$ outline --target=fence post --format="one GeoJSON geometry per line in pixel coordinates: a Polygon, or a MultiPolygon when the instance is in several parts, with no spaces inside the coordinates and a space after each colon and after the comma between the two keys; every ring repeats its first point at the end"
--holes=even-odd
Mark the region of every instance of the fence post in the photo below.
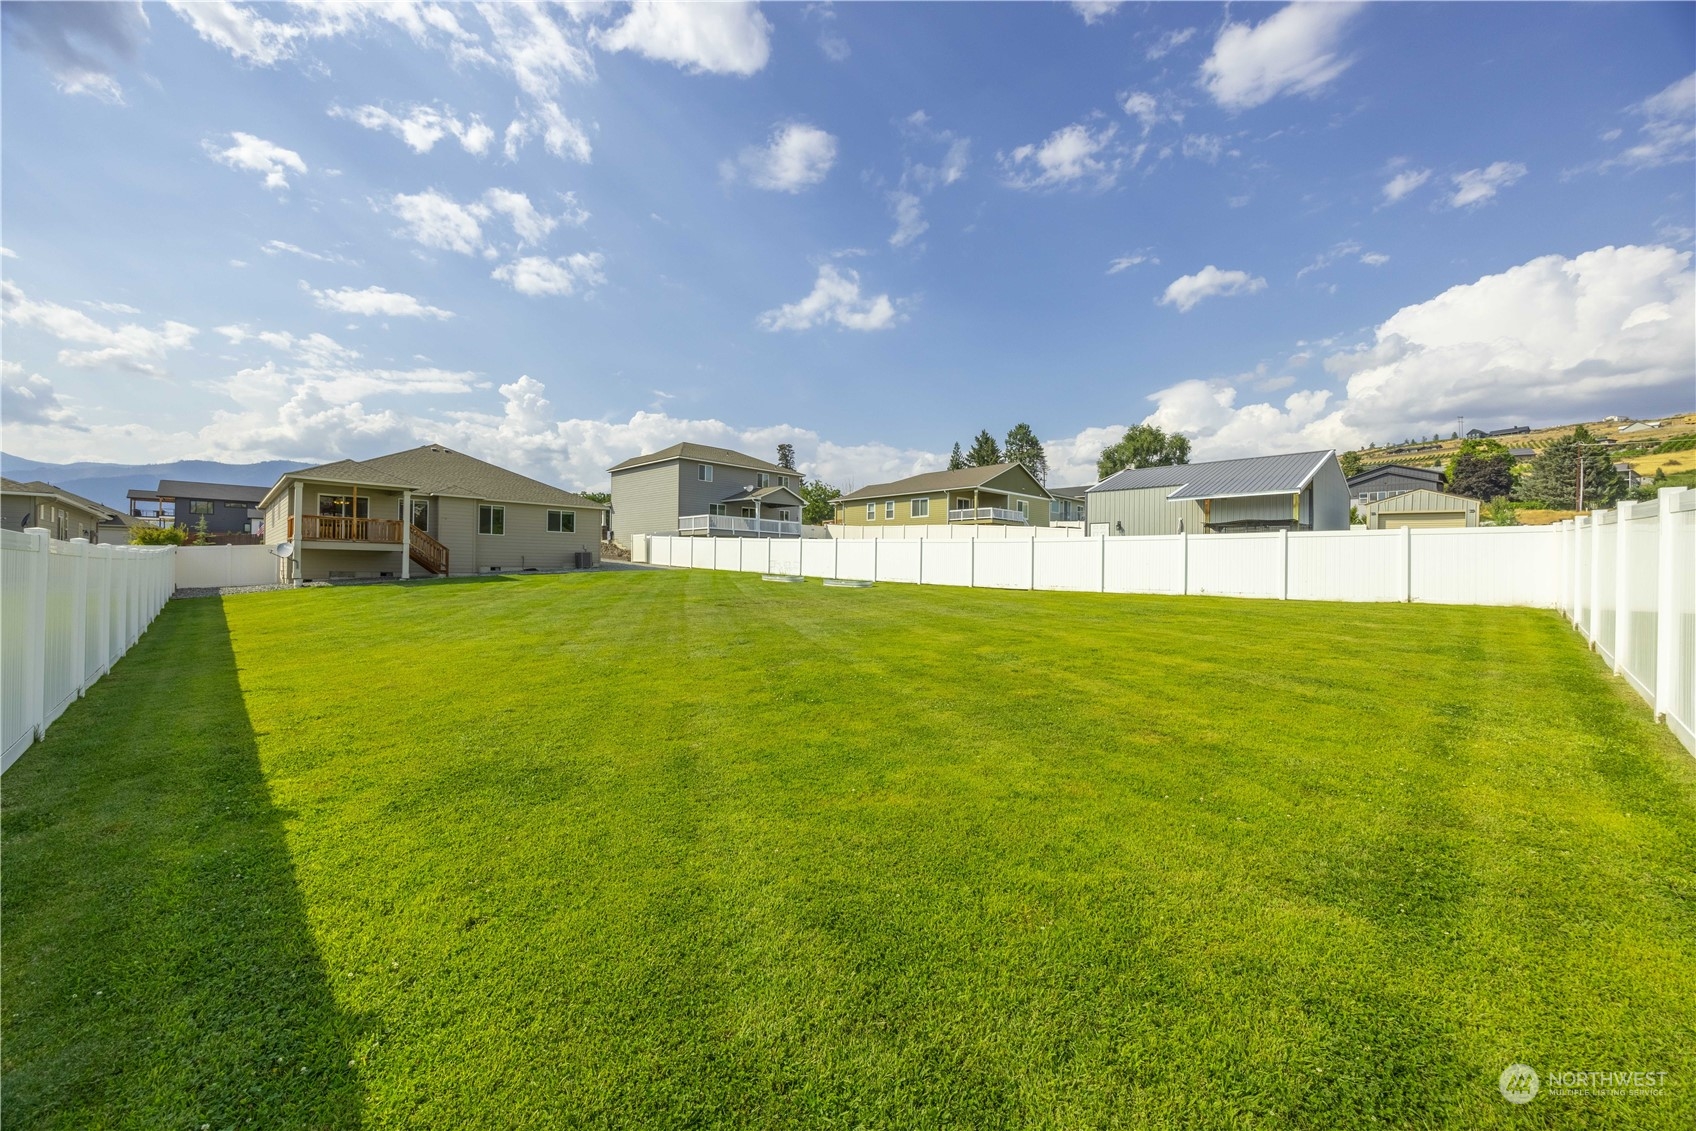
{"type": "Polygon", "coordinates": [[[1625,657],[1631,642],[1631,619],[1628,605],[1630,557],[1627,548],[1628,521],[1632,516],[1635,504],[1622,500],[1616,507],[1614,580],[1615,626],[1614,630],[1612,671],[1617,676],[1626,665],[1625,657]]]}
{"type": "Polygon", "coordinates": [[[1588,635],[1591,648],[1595,649],[1600,629],[1600,620],[1599,616],[1601,589],[1599,573],[1601,558],[1601,540],[1599,532],[1602,509],[1596,508],[1591,511],[1590,567],[1588,605],[1590,612],[1590,627],[1588,635]]]}
{"type": "Polygon", "coordinates": [[[1105,593],[1106,557],[1107,553],[1106,542],[1106,537],[1104,533],[1100,539],[1101,543],[1099,561],[1099,592],[1105,593]]]}
{"type": "Polygon", "coordinates": [[[1412,556],[1412,528],[1404,525],[1400,531],[1401,555],[1401,602],[1411,603],[1413,599],[1412,556]]]}
{"type": "Polygon", "coordinates": [[[969,587],[975,587],[975,563],[976,551],[978,543],[977,538],[969,539],[969,587]]]}
{"type": "Polygon", "coordinates": [[[924,551],[925,542],[929,539],[921,537],[918,554],[918,584],[924,584],[924,571],[923,567],[924,551]]]}
{"type": "MultiPolygon", "coordinates": [[[[873,579],[875,583],[879,576],[879,564],[880,560],[878,543],[874,541],[873,556],[873,579]]],[[[840,579],[841,576],[838,564],[836,571],[836,576],[840,579]]]]}
{"type": "Polygon", "coordinates": [[[1675,588],[1677,565],[1677,540],[1674,536],[1674,505],[1684,488],[1665,488],[1657,493],[1655,504],[1658,509],[1657,532],[1656,653],[1656,676],[1652,706],[1657,720],[1664,720],[1667,706],[1672,702],[1676,691],[1678,647],[1678,620],[1675,610],[1675,588]]]}
{"type": "Polygon", "coordinates": [[[75,678],[75,697],[82,698],[87,686],[87,601],[89,562],[88,558],[89,544],[88,539],[78,538],[70,542],[74,547],[75,565],[73,593],[72,626],[72,659],[75,678]]]}
{"type": "Polygon", "coordinates": [[[1289,562],[1289,530],[1279,530],[1280,567],[1281,571],[1279,594],[1279,599],[1288,600],[1289,562]]]}
{"type": "Polygon", "coordinates": [[[46,528],[30,527],[23,532],[32,539],[29,580],[30,597],[24,658],[26,718],[37,740],[43,736],[45,728],[46,615],[50,545],[50,533],[46,528]]]}
{"type": "Polygon", "coordinates": [[[1188,546],[1189,534],[1186,529],[1179,532],[1181,564],[1181,595],[1187,596],[1189,592],[1188,583],[1188,546]]]}
{"type": "Polygon", "coordinates": [[[1034,591],[1036,587],[1036,547],[1037,539],[1035,533],[1035,527],[1031,529],[1030,543],[1031,551],[1030,556],[1029,589],[1034,591]]]}
{"type": "Polygon", "coordinates": [[[99,631],[98,655],[100,672],[103,676],[110,668],[110,634],[111,630],[110,607],[111,549],[109,545],[97,546],[98,572],[96,582],[99,595],[98,623],[99,631]]]}

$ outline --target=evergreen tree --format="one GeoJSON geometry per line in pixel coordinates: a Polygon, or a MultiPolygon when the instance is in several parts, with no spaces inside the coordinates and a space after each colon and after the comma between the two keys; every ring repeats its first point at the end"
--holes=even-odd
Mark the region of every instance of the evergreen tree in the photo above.
{"type": "Polygon", "coordinates": [[[777,447],[777,466],[790,470],[795,470],[795,454],[793,445],[789,443],[779,443],[777,447]]]}
{"type": "Polygon", "coordinates": [[[1480,500],[1492,500],[1509,494],[1513,490],[1515,460],[1508,448],[1496,440],[1485,438],[1465,440],[1448,462],[1445,473],[1449,492],[1480,500]]]}
{"type": "Polygon", "coordinates": [[[1098,460],[1098,474],[1101,480],[1121,470],[1129,469],[1187,464],[1189,459],[1190,445],[1188,438],[1179,433],[1168,434],[1156,425],[1138,424],[1128,429],[1120,441],[1104,450],[1098,460]]]}
{"type": "Polygon", "coordinates": [[[947,470],[952,471],[960,470],[968,466],[964,457],[959,443],[955,442],[952,449],[947,470]]]}
{"type": "Polygon", "coordinates": [[[1002,455],[1005,461],[1020,463],[1041,483],[1046,483],[1047,463],[1043,446],[1031,427],[1021,422],[1013,427],[1007,435],[1002,455]]]}
{"type": "Polygon", "coordinates": [[[1002,453],[993,436],[986,430],[981,430],[964,456],[966,466],[976,467],[987,466],[1003,462],[1002,453]]]}
{"type": "Polygon", "coordinates": [[[1613,466],[1610,452],[1594,446],[1596,438],[1582,426],[1577,426],[1571,435],[1554,441],[1545,446],[1533,462],[1529,471],[1519,482],[1517,492],[1519,499],[1540,502],[1551,509],[1568,510],[1577,509],[1580,466],[1582,460],[1583,484],[1582,506],[1586,509],[1612,506],[1624,492],[1624,482],[1613,466]]]}

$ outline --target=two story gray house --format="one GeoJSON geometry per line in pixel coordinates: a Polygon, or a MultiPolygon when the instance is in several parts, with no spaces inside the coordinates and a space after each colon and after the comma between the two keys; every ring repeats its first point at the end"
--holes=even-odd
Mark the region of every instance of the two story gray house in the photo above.
{"type": "Polygon", "coordinates": [[[800,536],[803,501],[798,493],[802,476],[796,471],[734,450],[685,442],[622,462],[609,469],[612,481],[612,539],[627,547],[632,536],[675,533],[706,536],[800,536]]]}

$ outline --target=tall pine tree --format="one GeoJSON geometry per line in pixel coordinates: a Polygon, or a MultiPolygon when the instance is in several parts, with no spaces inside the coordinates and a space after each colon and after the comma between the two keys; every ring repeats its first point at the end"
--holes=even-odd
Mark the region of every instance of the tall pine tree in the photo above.
{"type": "Polygon", "coordinates": [[[1008,433],[1002,455],[1004,461],[1020,463],[1041,483],[1046,483],[1047,463],[1043,446],[1031,427],[1022,422],[1015,425],[1008,433]]]}
{"type": "Polygon", "coordinates": [[[1583,473],[1583,509],[1609,507],[1625,493],[1625,482],[1614,469],[1610,453],[1603,447],[1596,446],[1596,438],[1581,425],[1571,435],[1551,442],[1537,456],[1527,474],[1519,481],[1516,494],[1522,500],[1539,502],[1552,509],[1573,510],[1578,508],[1580,461],[1583,473]]]}
{"type": "Polygon", "coordinates": [[[959,443],[955,442],[952,449],[947,470],[952,471],[956,471],[965,468],[967,464],[959,443]]]}
{"type": "Polygon", "coordinates": [[[976,467],[987,466],[1003,462],[1001,451],[994,438],[987,430],[982,430],[975,439],[965,455],[966,466],[976,467]]]}

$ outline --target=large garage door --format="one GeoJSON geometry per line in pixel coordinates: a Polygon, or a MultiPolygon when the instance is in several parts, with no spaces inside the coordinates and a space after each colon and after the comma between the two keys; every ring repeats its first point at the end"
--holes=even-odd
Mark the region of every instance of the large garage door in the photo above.
{"type": "Polygon", "coordinates": [[[1397,529],[1402,527],[1419,528],[1437,528],[1466,527],[1466,513],[1458,511],[1447,512],[1408,512],[1383,514],[1383,529],[1397,529]]]}

